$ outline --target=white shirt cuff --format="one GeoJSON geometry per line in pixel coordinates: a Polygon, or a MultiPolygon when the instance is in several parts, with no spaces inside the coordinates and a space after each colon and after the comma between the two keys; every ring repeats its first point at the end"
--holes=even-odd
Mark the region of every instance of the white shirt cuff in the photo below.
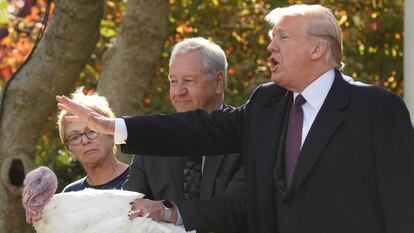
{"type": "Polygon", "coordinates": [[[177,220],[175,224],[175,225],[179,226],[183,226],[184,224],[184,223],[179,210],[177,206],[177,220]]]}
{"type": "Polygon", "coordinates": [[[126,144],[126,141],[128,136],[125,120],[121,118],[116,118],[115,121],[115,125],[114,140],[115,144],[119,145],[120,144],[126,144]]]}

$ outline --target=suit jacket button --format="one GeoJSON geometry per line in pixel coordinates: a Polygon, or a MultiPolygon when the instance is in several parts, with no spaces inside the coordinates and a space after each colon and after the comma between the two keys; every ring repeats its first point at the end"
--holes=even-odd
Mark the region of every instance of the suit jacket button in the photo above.
{"type": "Polygon", "coordinates": [[[285,209],[289,208],[289,202],[282,202],[282,208],[285,209]]]}

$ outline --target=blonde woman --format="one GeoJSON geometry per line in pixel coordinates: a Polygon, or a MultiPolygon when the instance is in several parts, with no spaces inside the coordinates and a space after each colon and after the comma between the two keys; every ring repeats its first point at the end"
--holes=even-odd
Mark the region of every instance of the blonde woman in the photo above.
{"type": "MultiPolygon", "coordinates": [[[[116,147],[114,145],[114,140],[113,136],[97,132],[91,129],[83,122],[64,119],[65,117],[72,114],[62,109],[58,116],[58,127],[61,140],[71,153],[73,157],[81,163],[87,174],[86,176],[68,185],[64,188],[63,192],[78,191],[88,188],[103,189],[121,189],[128,176],[128,165],[117,160],[115,156],[116,147]]],[[[83,94],[83,88],[79,88],[71,95],[71,99],[80,105],[94,110],[107,117],[114,118],[114,114],[110,108],[106,98],[97,94],[87,95],[83,94]]]]}

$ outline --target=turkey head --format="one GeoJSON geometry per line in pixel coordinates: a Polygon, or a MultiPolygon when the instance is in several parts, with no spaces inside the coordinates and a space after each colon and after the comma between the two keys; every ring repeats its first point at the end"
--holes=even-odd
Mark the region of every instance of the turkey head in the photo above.
{"type": "Polygon", "coordinates": [[[56,192],[58,181],[57,183],[57,178],[53,171],[46,167],[42,166],[33,170],[26,175],[24,182],[24,186],[22,196],[22,203],[24,208],[26,212],[26,222],[31,224],[41,218],[41,213],[44,207],[54,194],[56,192]]]}

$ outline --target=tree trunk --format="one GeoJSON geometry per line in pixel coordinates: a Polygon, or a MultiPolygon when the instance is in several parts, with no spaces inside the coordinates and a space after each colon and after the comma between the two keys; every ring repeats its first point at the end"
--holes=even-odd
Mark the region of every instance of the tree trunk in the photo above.
{"type": "Polygon", "coordinates": [[[26,173],[32,169],[37,143],[48,117],[56,111],[55,95],[69,93],[93,50],[99,37],[99,26],[103,11],[104,0],[55,0],[55,10],[51,22],[37,48],[31,58],[14,78],[10,82],[8,88],[4,90],[2,112],[0,123],[0,228],[1,233],[14,233],[33,232],[32,227],[25,223],[24,212],[21,202],[22,183],[26,173]]]}
{"type": "MultiPolygon", "coordinates": [[[[151,79],[154,75],[155,70],[161,56],[163,46],[168,30],[168,20],[169,2],[166,0],[154,0],[150,1],[142,0],[129,0],[126,6],[126,10],[115,45],[107,51],[103,59],[103,68],[102,75],[97,88],[98,92],[107,98],[112,108],[117,116],[128,115],[134,115],[140,113],[143,106],[143,95],[151,79]]],[[[117,155],[120,160],[126,162],[130,161],[131,156],[123,155],[118,151],[117,155]]]]}

